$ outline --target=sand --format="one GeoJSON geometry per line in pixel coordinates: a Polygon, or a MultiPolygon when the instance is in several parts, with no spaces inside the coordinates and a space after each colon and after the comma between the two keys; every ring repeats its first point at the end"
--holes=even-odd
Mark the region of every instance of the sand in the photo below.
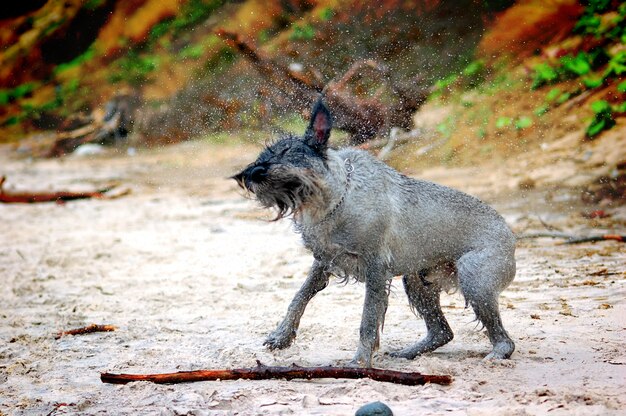
{"type": "MultiPolygon", "coordinates": [[[[258,148],[250,145],[215,146],[204,142],[192,142],[162,149],[140,151],[134,156],[112,153],[90,157],[70,157],[59,160],[23,160],[4,150],[0,156],[0,173],[7,175],[7,190],[91,190],[113,182],[132,193],[116,199],[81,200],[64,204],[0,205],[0,415],[108,414],[175,415],[253,415],[257,414],[350,415],[367,402],[382,400],[398,415],[626,415],[626,258],[623,244],[606,242],[567,246],[550,239],[524,240],[517,245],[518,277],[500,297],[503,320],[518,349],[509,361],[482,361],[491,348],[486,336],[476,325],[460,294],[443,295],[442,304],[456,337],[449,345],[412,361],[391,358],[384,353],[404,347],[424,334],[424,324],[410,312],[400,281],[395,278],[380,349],[374,359],[375,367],[454,376],[452,386],[431,385],[410,387],[367,380],[233,381],[162,385],[140,382],[123,385],[102,384],[100,372],[151,373],[201,369],[251,367],[258,360],[267,365],[345,365],[356,349],[364,286],[334,282],[313,300],[304,315],[296,342],[286,350],[271,352],[262,346],[264,338],[277,325],[311,264],[311,255],[303,248],[289,221],[271,223],[254,202],[243,198],[233,182],[224,179],[253,158],[258,148]],[[117,331],[55,338],[55,333],[93,323],[116,325],[117,331]]],[[[606,208],[611,218],[587,220],[579,213],[595,208],[581,205],[578,191],[537,180],[537,189],[522,193],[515,185],[525,174],[484,166],[478,168],[425,170],[419,175],[474,193],[497,207],[517,233],[544,229],[538,219],[579,234],[601,231],[625,232],[626,208],[606,208]]]]}

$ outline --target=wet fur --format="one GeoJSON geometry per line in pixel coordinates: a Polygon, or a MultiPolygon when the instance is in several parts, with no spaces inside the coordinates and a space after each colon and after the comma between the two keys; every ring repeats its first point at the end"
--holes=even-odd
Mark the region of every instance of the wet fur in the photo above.
{"type": "Polygon", "coordinates": [[[322,102],[317,102],[304,137],[286,137],[266,148],[255,161],[234,177],[242,187],[249,189],[263,206],[276,208],[279,218],[291,215],[306,247],[312,252],[315,259],[308,277],[290,305],[286,317],[265,342],[271,348],[285,348],[294,340],[300,318],[308,302],[327,285],[331,274],[365,283],[366,295],[360,332],[360,340],[353,364],[370,366],[373,352],[378,346],[387,306],[391,277],[403,274],[403,284],[413,310],[426,321],[427,334],[420,342],[391,355],[409,358],[431,351],[450,341],[454,336],[439,306],[439,292],[458,287],[484,327],[494,347],[488,358],[508,358],[514,350],[514,344],[502,326],[497,303],[498,294],[512,281],[515,274],[515,238],[499,214],[477,198],[437,184],[406,177],[363,151],[354,149],[335,150],[326,147],[331,125],[330,114],[322,102]]]}

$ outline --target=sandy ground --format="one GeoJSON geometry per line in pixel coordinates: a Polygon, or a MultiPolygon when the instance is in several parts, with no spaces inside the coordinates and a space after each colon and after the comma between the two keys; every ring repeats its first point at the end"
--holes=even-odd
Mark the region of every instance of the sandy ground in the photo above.
{"type": "MultiPolygon", "coordinates": [[[[564,246],[551,239],[523,240],[517,248],[518,275],[500,299],[503,319],[518,348],[511,360],[491,362],[481,360],[491,349],[485,334],[476,329],[472,314],[459,294],[444,295],[441,303],[455,333],[454,341],[435,352],[411,361],[393,359],[383,353],[414,343],[424,332],[424,324],[411,314],[400,281],[395,279],[376,367],[454,376],[453,385],[409,387],[366,380],[264,381],[238,381],[161,385],[141,382],[120,386],[100,383],[100,372],[152,373],[199,369],[251,367],[257,359],[268,365],[344,365],[354,355],[364,292],[363,285],[333,283],[313,300],[303,318],[296,343],[284,351],[270,352],[261,345],[267,333],[275,327],[305,275],[312,258],[302,247],[289,222],[267,223],[265,214],[237,191],[234,182],[224,179],[254,157],[256,149],[250,146],[219,147],[198,141],[155,151],[144,151],[133,157],[117,155],[28,162],[0,154],[0,173],[8,175],[7,190],[93,189],[115,181],[132,194],[112,200],[84,200],[64,204],[0,205],[0,414],[56,415],[65,414],[253,415],[258,414],[351,415],[365,403],[381,399],[398,415],[626,415],[626,258],[623,245],[613,242],[564,246]],[[93,323],[116,325],[115,332],[53,338],[57,332],[93,323]]],[[[517,232],[543,229],[539,219],[580,235],[595,231],[626,232],[625,208],[607,209],[612,218],[585,220],[579,212],[596,208],[580,205],[577,191],[547,186],[521,193],[514,185],[524,174],[486,167],[471,169],[432,169],[419,175],[477,194],[495,206],[517,232]]]]}

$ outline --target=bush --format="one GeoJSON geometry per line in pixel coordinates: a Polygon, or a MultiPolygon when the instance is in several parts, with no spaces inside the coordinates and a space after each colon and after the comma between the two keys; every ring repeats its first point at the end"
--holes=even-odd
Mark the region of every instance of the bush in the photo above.
{"type": "Polygon", "coordinates": [[[541,63],[536,65],[533,69],[534,70],[533,79],[532,89],[537,89],[541,86],[551,84],[559,80],[559,75],[558,71],[547,63],[541,63]]]}
{"type": "Polygon", "coordinates": [[[613,118],[613,110],[610,104],[604,100],[599,100],[592,103],[591,107],[594,112],[594,116],[586,131],[586,135],[591,138],[603,131],[609,129],[615,125],[615,121],[613,118]]]}

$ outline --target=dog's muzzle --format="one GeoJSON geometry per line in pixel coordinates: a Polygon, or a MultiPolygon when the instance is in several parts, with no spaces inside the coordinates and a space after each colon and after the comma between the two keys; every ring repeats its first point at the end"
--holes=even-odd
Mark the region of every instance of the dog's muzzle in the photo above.
{"type": "Polygon", "coordinates": [[[238,174],[232,177],[232,178],[236,180],[241,187],[249,190],[253,191],[254,185],[263,182],[267,178],[268,174],[268,167],[261,165],[255,165],[247,168],[238,174]]]}

